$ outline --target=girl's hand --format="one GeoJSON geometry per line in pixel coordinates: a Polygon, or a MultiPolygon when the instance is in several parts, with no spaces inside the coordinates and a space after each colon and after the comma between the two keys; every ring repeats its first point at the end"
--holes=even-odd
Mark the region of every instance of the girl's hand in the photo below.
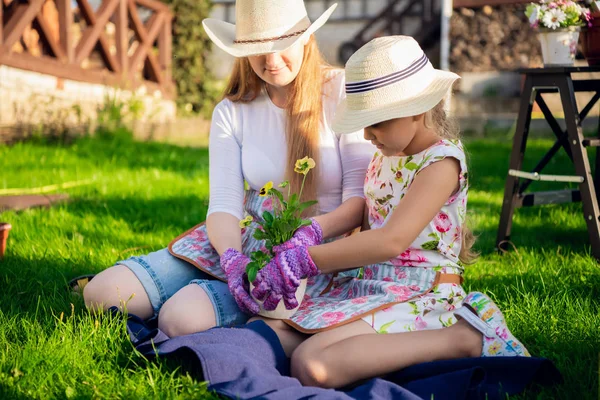
{"type": "Polygon", "coordinates": [[[263,308],[268,311],[273,310],[277,307],[278,303],[283,299],[285,307],[289,310],[297,307],[298,303],[296,299],[295,294],[301,279],[318,275],[320,272],[314,263],[306,247],[304,246],[299,246],[277,253],[270,263],[259,271],[253,284],[255,286],[251,293],[257,300],[264,301],[263,308]]]}
{"type": "Polygon", "coordinates": [[[311,225],[305,226],[298,228],[291,239],[281,245],[273,247],[273,251],[277,254],[290,249],[301,246],[308,247],[315,246],[321,244],[323,240],[323,232],[319,223],[314,218],[310,218],[311,225]]]}
{"type": "Polygon", "coordinates": [[[227,282],[229,289],[240,309],[245,313],[252,315],[258,314],[260,310],[259,306],[252,298],[249,294],[249,290],[248,279],[246,273],[246,266],[252,260],[232,247],[224,252],[220,257],[221,266],[227,277],[227,282]]]}

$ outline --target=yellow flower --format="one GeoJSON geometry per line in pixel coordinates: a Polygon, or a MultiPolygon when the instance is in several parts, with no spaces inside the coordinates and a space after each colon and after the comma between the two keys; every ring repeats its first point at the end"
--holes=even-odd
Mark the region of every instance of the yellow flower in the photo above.
{"type": "Polygon", "coordinates": [[[273,188],[273,182],[271,181],[269,181],[260,189],[259,196],[264,197],[268,195],[270,190],[273,188]]]}
{"type": "Polygon", "coordinates": [[[488,353],[491,355],[494,355],[498,353],[498,352],[501,348],[500,344],[496,342],[495,342],[491,344],[488,349],[488,353]]]}
{"type": "Polygon", "coordinates": [[[239,227],[243,229],[244,228],[249,226],[253,221],[253,217],[251,216],[247,216],[247,217],[239,221],[239,227]]]}
{"type": "Polygon", "coordinates": [[[315,167],[315,161],[311,158],[307,157],[303,157],[305,158],[296,161],[295,167],[294,171],[300,174],[307,175],[308,172],[315,167]]]}

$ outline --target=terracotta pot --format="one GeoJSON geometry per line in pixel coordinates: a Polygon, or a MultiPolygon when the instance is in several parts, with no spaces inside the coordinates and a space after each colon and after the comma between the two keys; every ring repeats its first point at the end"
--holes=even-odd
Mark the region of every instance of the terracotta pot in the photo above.
{"type": "Polygon", "coordinates": [[[593,19],[592,23],[592,27],[589,27],[582,30],[581,35],[582,52],[587,61],[590,66],[596,65],[600,65],[600,12],[596,12],[592,14],[593,19]]]}
{"type": "Polygon", "coordinates": [[[12,228],[11,224],[7,223],[0,223],[0,259],[4,256],[6,249],[7,244],[7,240],[9,233],[12,228]]]}
{"type": "MultiPolygon", "coordinates": [[[[307,283],[307,279],[302,279],[298,288],[296,292],[296,299],[298,302],[299,306],[291,310],[287,310],[284,304],[283,300],[280,301],[275,310],[271,311],[264,310],[262,306],[263,302],[258,300],[254,298],[260,306],[260,310],[259,315],[269,318],[274,319],[289,319],[298,309],[300,305],[303,300],[306,289],[307,283]]],[[[254,288],[254,284],[250,283],[250,292],[254,288]]]]}

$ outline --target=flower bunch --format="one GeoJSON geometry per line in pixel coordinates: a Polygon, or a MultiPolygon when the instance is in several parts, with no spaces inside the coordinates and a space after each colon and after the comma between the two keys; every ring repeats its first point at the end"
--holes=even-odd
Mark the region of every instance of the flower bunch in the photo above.
{"type": "Polygon", "coordinates": [[[591,26],[591,22],[592,18],[590,10],[586,7],[579,4],[575,1],[559,0],[554,1],[546,0],[540,0],[539,3],[530,3],[525,12],[526,15],[529,19],[530,25],[535,28],[545,28],[554,30],[559,28],[563,28],[587,26],[591,26]]]}
{"type": "MultiPolygon", "coordinates": [[[[269,263],[273,255],[273,247],[280,245],[291,239],[298,228],[310,225],[312,221],[302,218],[302,213],[308,208],[316,204],[315,200],[300,202],[307,174],[315,167],[315,161],[311,158],[306,157],[296,161],[294,172],[304,175],[299,194],[290,193],[289,182],[285,181],[278,186],[283,189],[289,187],[286,199],[279,190],[273,187],[273,182],[269,182],[259,190],[259,196],[263,197],[270,196],[273,202],[273,212],[265,211],[262,216],[262,221],[255,221],[260,226],[255,231],[253,235],[255,239],[265,241],[266,252],[262,250],[251,253],[251,261],[245,269],[250,282],[254,281],[258,272],[269,263]]],[[[253,222],[253,218],[249,216],[240,221],[240,228],[245,228],[253,222]]]]}

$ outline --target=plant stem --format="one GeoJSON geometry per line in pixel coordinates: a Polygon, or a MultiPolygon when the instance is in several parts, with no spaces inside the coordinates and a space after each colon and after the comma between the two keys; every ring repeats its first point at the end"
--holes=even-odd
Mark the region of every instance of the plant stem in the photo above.
{"type": "Polygon", "coordinates": [[[301,202],[302,197],[303,189],[307,175],[308,174],[305,174],[303,179],[301,187],[298,198],[298,201],[301,202]]]}

